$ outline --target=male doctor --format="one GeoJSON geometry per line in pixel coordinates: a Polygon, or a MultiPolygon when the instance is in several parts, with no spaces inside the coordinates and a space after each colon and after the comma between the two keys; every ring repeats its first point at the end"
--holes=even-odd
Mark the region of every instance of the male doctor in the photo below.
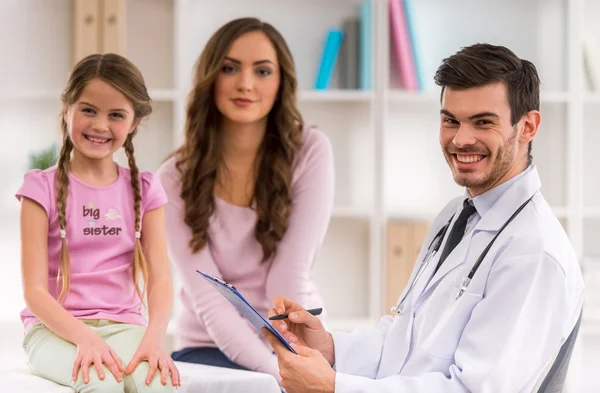
{"type": "Polygon", "coordinates": [[[531,145],[540,124],[538,75],[533,63],[520,59],[505,47],[477,44],[465,48],[443,61],[435,76],[435,82],[442,87],[439,138],[442,150],[456,182],[465,187],[465,195],[451,201],[437,216],[425,241],[408,284],[401,296],[394,317],[384,316],[374,331],[326,332],[318,318],[304,312],[302,306],[289,299],[276,298],[269,316],[290,312],[289,319],[272,323],[296,348],[298,356],[289,351],[268,331],[262,330],[278,355],[282,386],[288,392],[385,393],[531,392],[576,324],[581,312],[584,285],[577,258],[563,228],[540,191],[541,184],[537,169],[531,162],[531,145]]]}

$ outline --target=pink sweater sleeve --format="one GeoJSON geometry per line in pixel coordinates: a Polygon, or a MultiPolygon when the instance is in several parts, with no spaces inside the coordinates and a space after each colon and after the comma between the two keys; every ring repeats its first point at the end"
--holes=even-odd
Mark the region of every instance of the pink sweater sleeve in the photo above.
{"type": "Polygon", "coordinates": [[[282,296],[292,299],[306,307],[321,307],[316,304],[307,304],[307,294],[311,293],[312,280],[311,275],[318,252],[326,233],[332,212],[334,200],[334,164],[332,147],[327,137],[319,131],[313,129],[305,141],[306,145],[303,150],[303,156],[299,158],[292,187],[292,199],[293,207],[287,231],[280,244],[266,280],[266,295],[269,300],[276,296],[282,296]]]}
{"type": "Polygon", "coordinates": [[[208,333],[219,348],[230,360],[242,366],[255,371],[271,374],[280,382],[277,360],[271,349],[264,344],[259,333],[233,306],[196,272],[196,269],[220,277],[222,276],[207,247],[193,255],[188,246],[188,241],[192,234],[190,229],[184,221],[184,204],[179,194],[180,186],[178,180],[179,176],[174,165],[168,165],[159,172],[168,200],[165,210],[168,248],[171,261],[179,272],[183,287],[190,296],[196,315],[203,323],[208,333]]]}

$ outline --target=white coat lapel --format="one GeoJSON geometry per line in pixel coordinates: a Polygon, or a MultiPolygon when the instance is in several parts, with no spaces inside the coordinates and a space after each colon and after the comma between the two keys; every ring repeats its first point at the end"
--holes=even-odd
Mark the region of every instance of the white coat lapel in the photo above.
{"type": "MultiPolygon", "coordinates": [[[[426,286],[421,293],[419,299],[414,305],[414,309],[417,310],[428,297],[426,294],[445,276],[451,271],[464,264],[473,232],[464,237],[456,246],[452,252],[448,255],[446,259],[432,278],[428,282],[426,286]]],[[[435,264],[436,266],[440,258],[436,258],[435,264]]],[[[442,249],[446,245],[442,244],[442,249]]]]}
{"type": "MultiPolygon", "coordinates": [[[[443,221],[445,226],[449,219],[450,221],[450,217],[453,213],[452,220],[450,226],[447,231],[443,241],[437,253],[431,258],[427,267],[420,278],[415,284],[411,301],[412,306],[414,308],[421,295],[428,284],[432,278],[432,276],[437,265],[443,249],[444,249],[448,234],[453,224],[457,217],[456,211],[459,210],[456,206],[452,211],[443,221]]],[[[456,203],[457,206],[459,203],[456,203]]]]}

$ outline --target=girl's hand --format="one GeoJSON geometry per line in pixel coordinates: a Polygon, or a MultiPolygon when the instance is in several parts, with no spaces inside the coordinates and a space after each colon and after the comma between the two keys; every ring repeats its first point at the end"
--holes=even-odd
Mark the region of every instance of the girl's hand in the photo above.
{"type": "Polygon", "coordinates": [[[158,369],[160,369],[161,381],[163,385],[167,385],[167,380],[170,372],[172,386],[181,386],[180,376],[177,368],[174,362],[171,358],[161,347],[151,340],[142,340],[142,341],[131,361],[125,370],[125,374],[131,374],[139,364],[142,361],[147,361],[149,364],[149,369],[146,380],[146,384],[150,385],[158,369]]]}
{"type": "Polygon", "coordinates": [[[118,382],[122,382],[122,377],[121,372],[126,371],[121,360],[112,348],[107,345],[97,334],[92,332],[87,338],[77,345],[77,351],[78,353],[73,366],[72,375],[73,381],[77,381],[79,369],[81,369],[84,383],[88,384],[90,380],[89,375],[89,369],[92,363],[95,365],[99,379],[103,381],[105,377],[104,373],[103,364],[108,368],[118,382]]]}

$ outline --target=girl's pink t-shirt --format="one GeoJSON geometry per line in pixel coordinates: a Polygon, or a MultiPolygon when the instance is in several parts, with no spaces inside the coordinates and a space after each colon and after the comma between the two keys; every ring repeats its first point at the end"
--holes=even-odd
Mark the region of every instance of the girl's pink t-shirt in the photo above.
{"type": "MultiPolygon", "coordinates": [[[[70,260],[70,289],[64,303],[65,309],[79,319],[106,319],[119,322],[147,325],[147,320],[143,313],[142,304],[135,290],[135,285],[132,277],[133,251],[135,240],[135,222],[134,199],[130,170],[117,164],[119,177],[110,185],[98,187],[85,184],[70,173],[66,209],[66,237],[70,260]]],[[[57,274],[60,264],[61,242],[56,200],[56,166],[45,170],[34,169],[25,173],[23,182],[16,194],[17,199],[24,197],[30,198],[42,206],[46,212],[49,220],[48,247],[48,288],[51,295],[57,299],[61,289],[57,287],[57,274]]],[[[140,177],[141,197],[141,215],[166,203],[167,199],[159,178],[148,172],[141,172],[140,177]]],[[[20,315],[26,331],[39,321],[29,309],[25,308],[20,315]]]]}

